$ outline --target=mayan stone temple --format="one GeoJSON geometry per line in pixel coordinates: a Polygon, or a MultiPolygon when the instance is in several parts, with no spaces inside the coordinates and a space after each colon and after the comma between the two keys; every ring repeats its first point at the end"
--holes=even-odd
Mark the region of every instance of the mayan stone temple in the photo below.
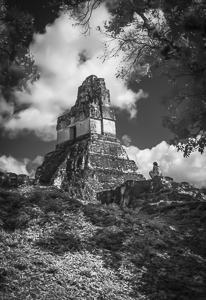
{"type": "Polygon", "coordinates": [[[36,178],[40,184],[47,185],[54,185],[62,188],[70,192],[72,196],[79,196],[84,197],[102,190],[116,187],[129,179],[138,180],[142,180],[143,176],[139,174],[138,169],[134,161],[130,160],[127,155],[116,136],[116,132],[115,115],[110,103],[110,94],[108,89],[106,89],[104,79],[91,75],[83,83],[78,89],[77,99],[75,105],[67,112],[59,117],[57,123],[57,144],[55,150],[45,155],[44,162],[36,171],[36,178]]]}

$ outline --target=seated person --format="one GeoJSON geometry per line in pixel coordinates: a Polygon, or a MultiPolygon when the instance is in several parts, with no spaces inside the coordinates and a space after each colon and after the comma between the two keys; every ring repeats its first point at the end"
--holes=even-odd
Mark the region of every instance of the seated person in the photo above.
{"type": "Polygon", "coordinates": [[[162,174],[160,170],[160,168],[157,163],[158,162],[154,162],[153,165],[153,170],[149,172],[150,177],[153,178],[156,176],[162,176],[162,174]]]}

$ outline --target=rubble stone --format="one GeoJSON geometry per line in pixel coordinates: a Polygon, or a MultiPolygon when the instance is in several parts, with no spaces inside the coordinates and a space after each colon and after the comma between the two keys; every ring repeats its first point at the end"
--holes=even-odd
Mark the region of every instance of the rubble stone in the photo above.
{"type": "Polygon", "coordinates": [[[7,175],[7,185],[10,187],[16,187],[18,184],[18,178],[17,174],[10,172],[8,172],[7,175]]]}
{"type": "Polygon", "coordinates": [[[32,185],[35,184],[35,179],[33,179],[29,178],[29,176],[25,174],[21,174],[17,175],[16,173],[8,172],[4,172],[0,171],[0,187],[9,188],[15,188],[21,185],[26,184],[32,185]]]}
{"type": "Polygon", "coordinates": [[[108,205],[112,203],[114,203],[121,206],[122,207],[127,207],[131,205],[132,205],[133,201],[134,201],[140,198],[146,193],[152,192],[154,187],[154,178],[151,180],[141,180],[137,181],[133,180],[128,180],[122,184],[123,185],[117,187],[113,190],[108,190],[97,193],[97,200],[101,201],[102,204],[106,204],[108,205]]]}
{"type": "Polygon", "coordinates": [[[4,186],[6,182],[7,178],[7,176],[5,172],[0,171],[0,186],[4,186]]]}
{"type": "Polygon", "coordinates": [[[28,175],[24,174],[19,174],[18,177],[18,185],[25,184],[29,183],[29,179],[30,180],[28,175]]]}

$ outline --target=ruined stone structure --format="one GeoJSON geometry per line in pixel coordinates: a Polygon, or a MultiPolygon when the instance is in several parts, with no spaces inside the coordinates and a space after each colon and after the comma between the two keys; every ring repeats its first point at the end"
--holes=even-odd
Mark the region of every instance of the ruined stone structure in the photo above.
{"type": "Polygon", "coordinates": [[[17,175],[16,173],[8,172],[4,172],[0,171],[0,187],[7,188],[11,188],[20,186],[24,184],[33,184],[34,182],[29,176],[25,174],[21,174],[17,175]]]}
{"type": "Polygon", "coordinates": [[[92,75],[87,78],[79,88],[76,103],[69,111],[59,117],[57,123],[57,142],[56,149],[46,155],[43,164],[37,170],[36,177],[41,184],[50,184],[58,186],[76,194],[80,193],[85,195],[85,189],[89,187],[96,193],[97,191],[114,187],[129,179],[138,180],[144,180],[143,176],[139,174],[138,169],[134,161],[129,160],[128,156],[116,136],[115,115],[110,103],[110,97],[109,90],[106,89],[104,79],[92,75]]]}

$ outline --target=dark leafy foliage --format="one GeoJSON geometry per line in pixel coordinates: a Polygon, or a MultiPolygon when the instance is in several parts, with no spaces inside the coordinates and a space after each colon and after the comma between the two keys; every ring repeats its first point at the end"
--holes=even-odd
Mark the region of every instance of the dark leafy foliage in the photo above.
{"type": "MultiPolygon", "coordinates": [[[[105,2],[112,17],[110,21],[105,23],[104,28],[98,27],[98,29],[106,37],[104,58],[113,57],[118,55],[122,55],[122,63],[116,77],[121,77],[128,83],[132,81],[140,81],[143,76],[166,76],[171,84],[173,92],[163,99],[163,103],[167,110],[167,114],[163,119],[163,126],[173,133],[175,137],[170,141],[179,150],[183,151],[185,156],[189,156],[191,152],[197,150],[202,153],[206,145],[205,140],[206,123],[205,120],[206,108],[205,97],[206,93],[205,86],[206,62],[206,5],[204,0],[181,0],[156,0],[152,1],[132,0],[123,0],[121,1],[96,1],[96,5],[105,2]],[[115,41],[114,47],[111,46],[113,41],[115,41]]],[[[78,22],[89,29],[89,20],[88,16],[96,6],[93,5],[95,1],[85,1],[88,9],[81,12],[77,17],[78,22]]]]}
{"type": "Polygon", "coordinates": [[[1,35],[0,40],[0,84],[3,90],[3,94],[13,87],[21,85],[23,80],[27,80],[32,77],[35,73],[36,69],[32,56],[28,49],[28,38],[30,38],[33,33],[33,17],[28,13],[21,11],[17,6],[9,7],[5,1],[1,1],[0,6],[0,25],[1,23],[0,32],[1,35]]]}

